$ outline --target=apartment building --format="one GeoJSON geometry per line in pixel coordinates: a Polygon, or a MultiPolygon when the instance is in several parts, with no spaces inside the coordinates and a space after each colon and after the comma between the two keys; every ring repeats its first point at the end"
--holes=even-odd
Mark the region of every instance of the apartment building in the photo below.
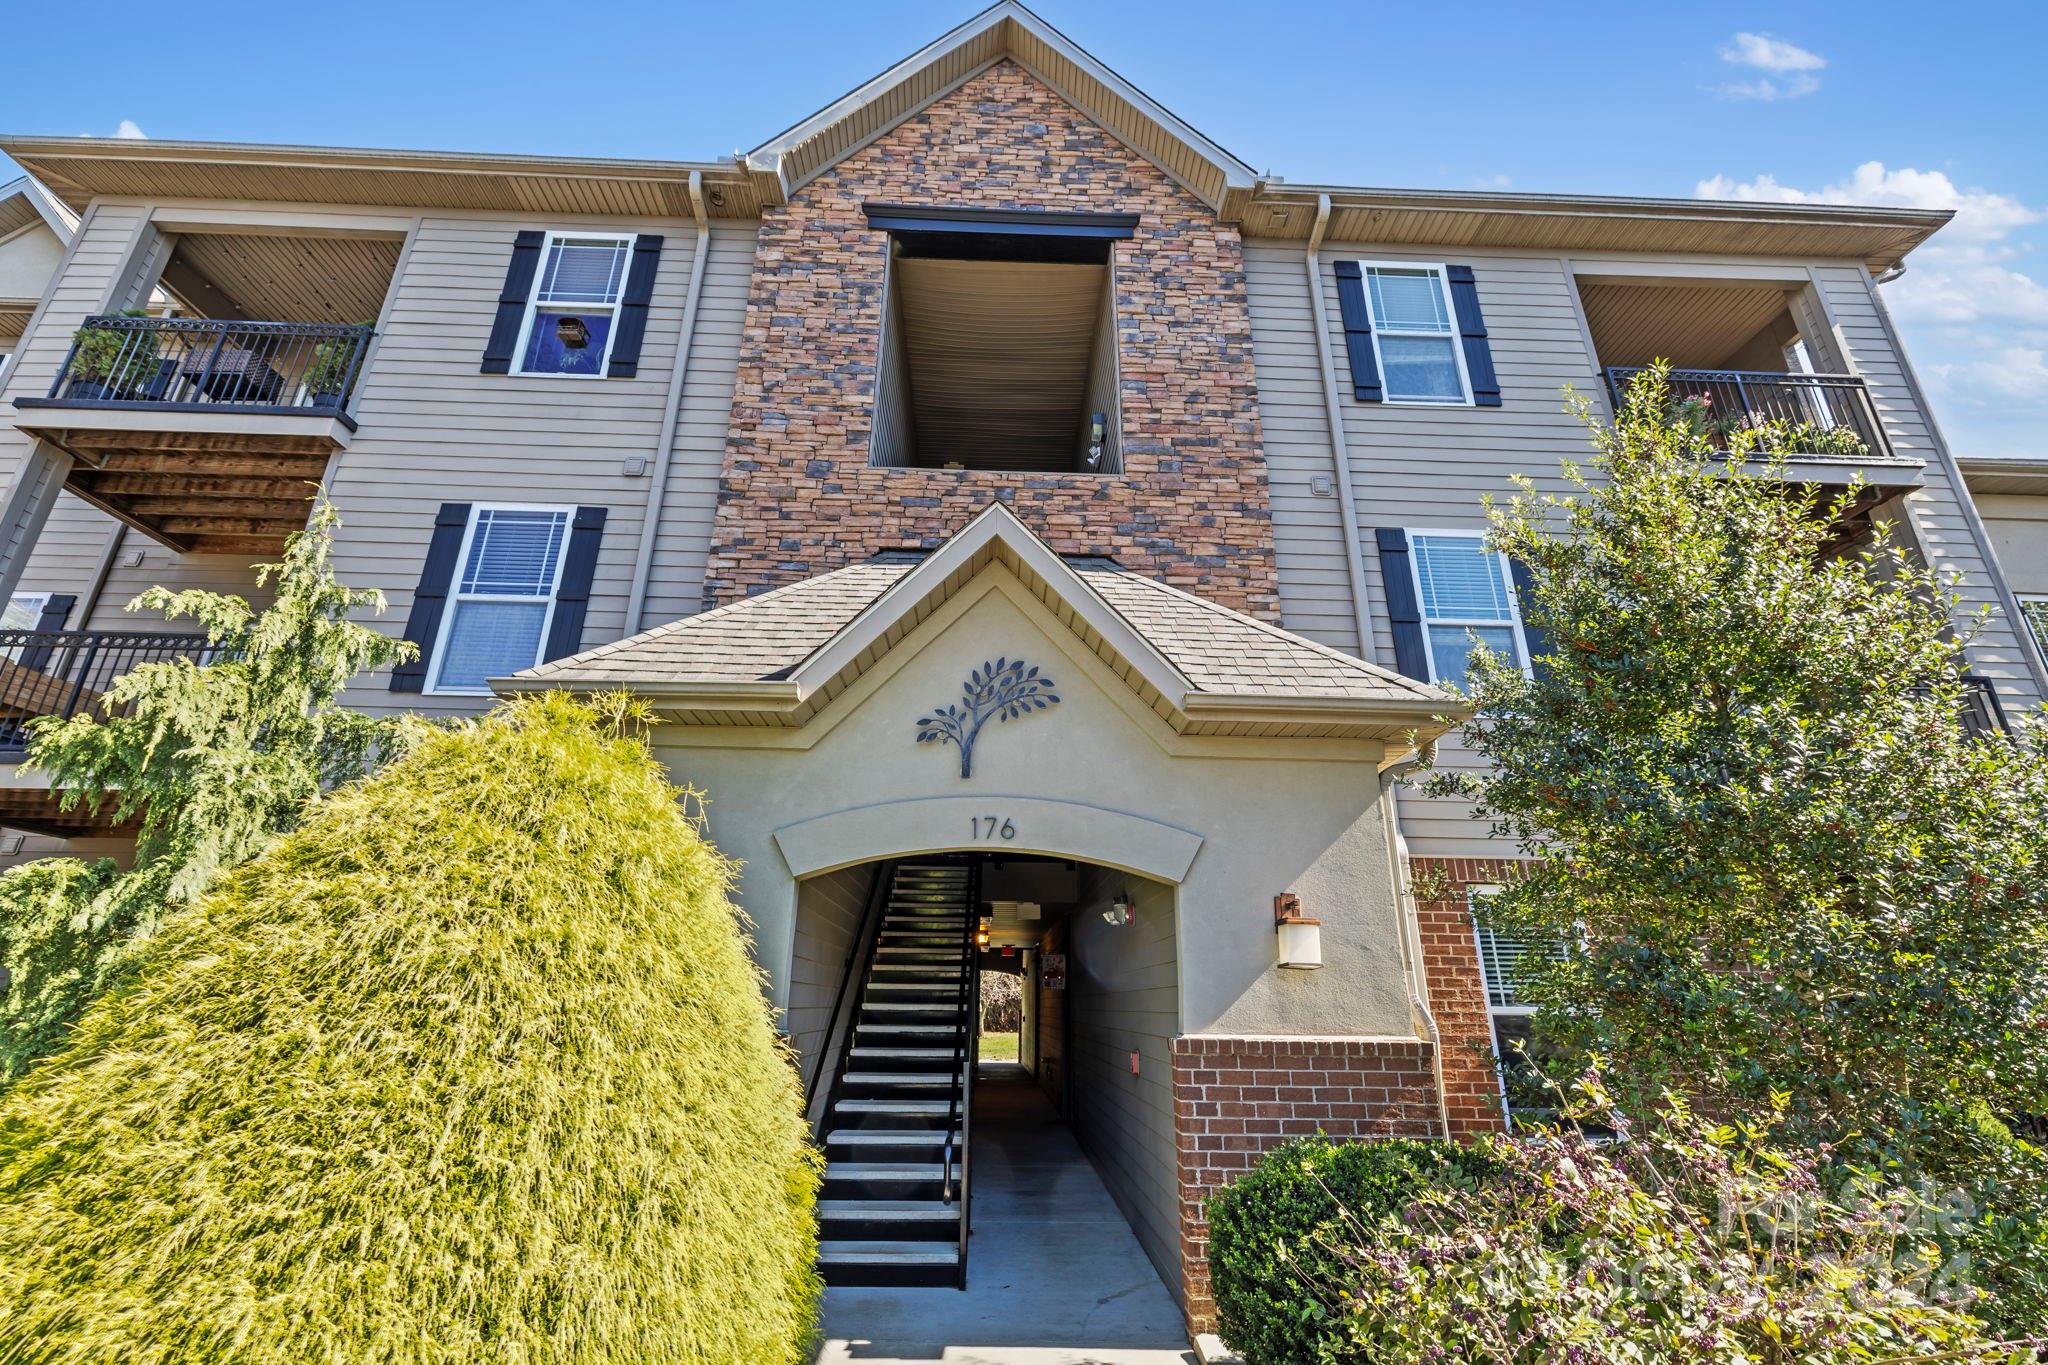
{"type": "Polygon", "coordinates": [[[351,689],[353,706],[470,715],[523,688],[630,689],[657,707],[656,747],[680,780],[708,794],[710,833],[746,866],[738,889],[827,1147],[826,1272],[841,1283],[963,1280],[974,1145],[971,995],[979,971],[1026,977],[1025,1067],[1078,1139],[1193,1326],[1208,1322],[1202,1199],[1285,1135],[1471,1134],[1506,1123],[1494,1042],[1522,1028],[1505,944],[1474,928],[1469,897],[1511,874],[1514,857],[1458,806],[1400,790],[1416,748],[1445,734],[1474,637],[1528,660],[1516,567],[1484,549],[1481,498],[1586,451],[1565,387],[1604,405],[1632,368],[1665,357],[1722,411],[1853,429],[1861,456],[1792,454],[1802,480],[1866,489],[1845,536],[1881,517],[1993,618],[1967,648],[1985,726],[2048,696],[2048,667],[1997,561],[2013,554],[1942,440],[1877,288],[1948,215],[1914,210],[1301,185],[1252,169],[1023,8],[1005,0],[742,156],[667,162],[10,136],[0,142],[77,221],[0,383],[0,594],[9,594],[0,821],[49,847],[117,847],[121,834],[60,811],[17,760],[27,718],[91,704],[118,670],[205,643],[122,605],[153,582],[260,594],[249,566],[276,554],[322,486],[343,518],[335,562],[348,584],[381,589],[421,659],[351,689]],[[1458,897],[1417,904],[1417,870],[1445,873],[1458,897]],[[173,316],[129,316],[160,292],[173,316]]]}

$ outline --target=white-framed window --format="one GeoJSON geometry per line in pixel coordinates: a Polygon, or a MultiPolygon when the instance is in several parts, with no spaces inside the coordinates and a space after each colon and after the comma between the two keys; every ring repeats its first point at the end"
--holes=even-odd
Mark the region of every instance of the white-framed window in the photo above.
{"type": "Polygon", "coordinates": [[[36,628],[52,594],[45,592],[19,592],[12,595],[0,613],[0,629],[21,630],[32,630],[36,628]]]}
{"type": "Polygon", "coordinates": [[[586,378],[605,378],[617,327],[620,304],[635,240],[632,234],[550,232],[545,236],[538,270],[515,355],[518,373],[586,378]]]}
{"type": "Polygon", "coordinates": [[[1465,406],[1472,404],[1471,388],[1449,290],[1446,268],[1442,265],[1392,262],[1359,262],[1372,324],[1372,339],[1386,403],[1465,406]]]}
{"type": "Polygon", "coordinates": [[[1546,1119],[1555,1112],[1555,1096],[1546,1081],[1542,1064],[1548,1052],[1534,1025],[1535,1008],[1524,1000],[1518,987],[1523,965],[1536,951],[1527,944],[1498,933],[1481,922],[1480,909],[1484,899],[1501,889],[1493,884],[1468,887],[1467,898],[1474,915],[1475,946],[1480,965],[1502,1102],[1510,1119],[1546,1119]]]}
{"type": "Polygon", "coordinates": [[[2044,652],[2048,652],[2048,595],[2036,595],[2020,594],[2019,599],[2022,612],[2039,646],[2044,652]]]}
{"type": "Polygon", "coordinates": [[[573,515],[573,508],[499,505],[473,507],[449,590],[446,612],[428,672],[430,694],[488,695],[488,679],[516,673],[537,664],[552,621],[573,515]]]}
{"type": "Polygon", "coordinates": [[[1487,548],[1484,533],[1452,530],[1411,530],[1407,532],[1416,598],[1422,619],[1432,683],[1464,687],[1474,643],[1481,643],[1526,669],[1530,661],[1522,632],[1508,556],[1487,548]]]}

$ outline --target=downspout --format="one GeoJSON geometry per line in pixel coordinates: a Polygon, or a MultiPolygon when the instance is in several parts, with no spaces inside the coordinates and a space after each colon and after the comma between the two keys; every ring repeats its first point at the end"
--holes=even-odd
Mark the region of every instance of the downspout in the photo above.
{"type": "Polygon", "coordinates": [[[1419,911],[1408,872],[1408,848],[1400,828],[1396,791],[1400,781],[1424,762],[1433,742],[1412,757],[1389,768],[1381,774],[1381,808],[1389,859],[1402,922],[1400,944],[1411,1009],[1430,1043],[1440,1125],[1445,1141],[1452,1137],[1441,1033],[1429,1005],[1419,926],[1419,911]]]}
{"type": "Polygon", "coordinates": [[[706,264],[711,244],[700,170],[689,172],[688,191],[695,220],[695,235],[691,267],[675,360],[650,477],[650,484],[625,614],[626,635],[638,634],[644,627],[645,604],[650,584],[652,558],[665,504],[665,496],[673,455],[673,443],[680,413],[706,264]]]}
{"type": "Polygon", "coordinates": [[[1374,649],[1351,464],[1324,307],[1318,254],[1331,214],[1331,198],[1327,193],[1318,195],[1317,210],[1304,259],[1310,316],[1324,389],[1327,422],[1331,441],[1341,530],[1346,544],[1346,561],[1359,646],[1358,658],[1375,663],[1374,649]]]}

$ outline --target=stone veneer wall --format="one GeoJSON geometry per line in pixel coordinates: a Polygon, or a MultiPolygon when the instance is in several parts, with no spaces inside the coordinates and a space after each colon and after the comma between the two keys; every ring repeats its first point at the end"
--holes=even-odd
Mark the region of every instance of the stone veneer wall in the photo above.
{"type": "Polygon", "coordinates": [[[1504,1130],[1505,1121],[1484,987],[1467,892],[1472,885],[1499,885],[1513,878],[1521,864],[1517,860],[1419,857],[1410,860],[1411,876],[1422,879],[1442,878],[1453,894],[1449,900],[1418,902],[1417,909],[1431,1012],[1437,1023],[1442,1050],[1445,1089],[1452,1135],[1463,1138],[1504,1130]]]}
{"type": "Polygon", "coordinates": [[[1430,1044],[1424,1041],[1334,1037],[1256,1038],[1186,1035],[1173,1042],[1173,1081],[1179,1183],[1183,1302],[1191,1333],[1214,1330],[1215,1313],[1209,1294],[1205,1200],[1252,1166],[1260,1155],[1290,1138],[1324,1133],[1336,1140],[1441,1136],[1430,1044]]]}
{"type": "Polygon", "coordinates": [[[1010,60],[981,73],[765,212],[759,233],[705,589],[707,607],[862,560],[881,549],[936,546],[998,496],[1060,553],[1114,554],[1124,565],[1212,600],[1278,620],[1278,591],[1241,240],[1202,204],[1010,60]],[[887,236],[865,226],[864,201],[1138,213],[1134,238],[1114,245],[1125,472],[1115,475],[870,468],[869,457],[886,284],[887,236]]]}

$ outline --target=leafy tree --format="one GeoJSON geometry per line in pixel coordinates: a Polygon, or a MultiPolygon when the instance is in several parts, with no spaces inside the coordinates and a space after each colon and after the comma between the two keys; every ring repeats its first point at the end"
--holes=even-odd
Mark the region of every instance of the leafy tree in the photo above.
{"type": "Polygon", "coordinates": [[[293,828],[323,788],[362,771],[399,736],[393,722],[342,709],[336,699],[351,676],[411,657],[417,647],[347,619],[357,609],[383,610],[381,592],[349,589],[335,580],[330,556],[337,516],[322,499],[305,529],[288,540],[282,562],[257,566],[258,586],[275,581],[275,601],[259,614],[240,596],[151,588],[128,607],[200,622],[210,643],[206,658],[146,662],[112,683],[98,712],[35,722],[27,760],[48,773],[65,809],[84,805],[117,823],[140,822],[133,870],[72,859],[42,860],[0,874],[0,964],[6,967],[5,1007],[0,1009],[0,1081],[55,1047],[85,1004],[120,978],[168,905],[189,901],[222,873],[256,855],[279,832],[293,828]]]}
{"type": "Polygon", "coordinates": [[[1955,595],[1881,527],[1867,550],[1842,554],[1831,542],[1850,495],[1828,501],[1763,452],[1797,446],[1780,428],[1709,433],[1669,401],[1662,369],[1640,376],[1612,427],[1593,421],[1595,458],[1566,468],[1570,496],[1540,496],[1530,487],[1490,510],[1492,543],[1530,566],[1534,593],[1527,619],[1553,646],[1531,677],[1490,655],[1472,668],[1477,715],[1461,732],[1492,770],[1433,777],[1432,791],[1465,794],[1536,861],[1486,906],[1489,920],[1526,939],[1563,945],[1560,958],[1533,966],[1527,986],[1546,1034],[1614,1057],[1616,1082],[1644,1102],[1666,1087],[1734,1108],[1789,1093],[1792,1121],[1820,1140],[1875,1133],[1913,1160],[1968,1128],[2048,1112],[2048,758],[2028,725],[2017,738],[1968,732],[1955,595]]]}

